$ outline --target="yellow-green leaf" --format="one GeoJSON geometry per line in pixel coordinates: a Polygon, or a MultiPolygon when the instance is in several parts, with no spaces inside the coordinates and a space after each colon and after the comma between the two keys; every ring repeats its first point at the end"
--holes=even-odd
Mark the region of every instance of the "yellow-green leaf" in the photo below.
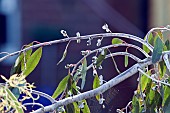
{"type": "Polygon", "coordinates": [[[10,99],[11,98],[13,102],[14,100],[15,105],[14,103],[15,106],[13,106],[15,110],[19,113],[24,113],[23,109],[22,109],[20,104],[17,99],[13,94],[7,87],[6,90],[8,94],[10,99]]]}
{"type": "Polygon", "coordinates": [[[105,57],[107,53],[107,49],[105,49],[103,50],[104,54],[101,52],[102,53],[98,56],[96,64],[97,69],[102,63],[105,58],[105,57]]]}
{"type": "Polygon", "coordinates": [[[67,75],[59,84],[57,88],[54,93],[53,92],[52,98],[54,98],[54,99],[58,97],[64,90],[65,89],[68,82],[68,80],[70,76],[71,75],[67,75]]]}
{"type": "Polygon", "coordinates": [[[27,59],[26,65],[26,69],[23,71],[23,75],[26,77],[33,71],[38,64],[42,55],[42,47],[41,47],[35,51],[30,57],[31,58],[27,59]]]}
{"type": "Polygon", "coordinates": [[[56,64],[58,65],[64,60],[67,54],[67,50],[69,45],[71,41],[70,40],[66,46],[65,51],[64,49],[63,55],[59,62],[56,64]]]}
{"type": "Polygon", "coordinates": [[[84,101],[84,108],[80,110],[84,113],[90,113],[90,110],[87,104],[86,100],[82,100],[83,103],[84,101]]]}
{"type": "MultiPolygon", "coordinates": [[[[95,89],[100,86],[100,81],[98,75],[95,75],[95,77],[93,83],[93,89],[95,89]]],[[[96,94],[96,99],[99,100],[100,98],[100,94],[98,94],[97,96],[96,94]]]]}
{"type": "Polygon", "coordinates": [[[80,109],[77,104],[77,102],[73,102],[75,112],[74,110],[75,113],[80,113],[80,109]]]}
{"type": "Polygon", "coordinates": [[[129,66],[128,65],[128,57],[129,56],[125,55],[125,67],[129,66]]]}
{"type": "Polygon", "coordinates": [[[118,38],[113,38],[112,40],[112,44],[119,44],[123,43],[123,40],[122,40],[118,38]]]}
{"type": "Polygon", "coordinates": [[[86,57],[83,61],[82,66],[82,67],[81,71],[82,69],[81,73],[82,81],[81,85],[81,89],[83,89],[85,84],[86,79],[87,67],[87,62],[86,57]]]}
{"type": "MultiPolygon", "coordinates": [[[[30,56],[32,52],[32,49],[30,49],[25,52],[23,52],[19,55],[11,69],[10,74],[10,75],[17,74],[21,73],[21,72],[24,68],[24,61],[25,63],[30,56]]],[[[33,45],[33,43],[31,43],[27,45],[24,47],[24,49],[29,47],[33,45]]]]}

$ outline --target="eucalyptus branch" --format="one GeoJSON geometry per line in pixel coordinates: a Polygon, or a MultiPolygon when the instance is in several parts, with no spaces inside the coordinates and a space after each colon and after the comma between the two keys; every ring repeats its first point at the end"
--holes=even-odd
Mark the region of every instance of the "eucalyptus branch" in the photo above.
{"type": "Polygon", "coordinates": [[[134,55],[130,53],[126,52],[115,52],[117,53],[112,53],[108,55],[107,54],[105,58],[108,58],[114,56],[125,56],[125,55],[131,58],[137,62],[142,62],[142,60],[134,55]]]}
{"type": "Polygon", "coordinates": [[[52,103],[55,103],[57,101],[54,99],[49,95],[45,93],[39,91],[33,90],[31,90],[31,93],[41,96],[47,99],[52,103]]]}
{"type": "Polygon", "coordinates": [[[145,76],[158,83],[164,84],[165,85],[170,86],[170,84],[163,82],[154,78],[150,76],[146,73],[140,68],[138,68],[138,71],[145,75],[145,76]]]}
{"type": "Polygon", "coordinates": [[[82,93],[79,94],[71,97],[66,98],[62,100],[58,101],[55,103],[51,105],[44,107],[43,109],[41,108],[31,113],[41,113],[46,112],[53,111],[57,108],[61,106],[70,104],[71,103],[81,101],[81,100],[96,96],[97,95],[102,93],[106,91],[112,87],[118,84],[123,81],[132,76],[139,71],[138,70],[138,69],[143,68],[148,65],[152,64],[152,62],[150,58],[147,58],[143,60],[143,63],[138,63],[134,65],[128,69],[112,79],[105,83],[101,86],[95,89],[82,93]]]}
{"type": "Polygon", "coordinates": [[[87,57],[92,54],[101,50],[101,49],[105,50],[103,49],[108,49],[114,47],[126,46],[127,47],[132,47],[138,50],[143,53],[146,57],[150,57],[146,52],[139,47],[135,45],[131,44],[124,43],[122,44],[115,44],[102,47],[88,52],[87,54],[76,63],[72,71],[71,75],[73,75],[78,65],[87,57]]]}
{"type": "MultiPolygon", "coordinates": [[[[134,40],[145,45],[152,51],[153,51],[151,45],[147,43],[142,39],[136,36],[128,34],[122,33],[102,33],[100,34],[88,35],[76,37],[70,37],[58,40],[51,41],[37,44],[31,46],[26,48],[19,51],[18,51],[11,53],[8,54],[0,58],[0,62],[1,62],[9,57],[16,55],[20,53],[31,49],[36,48],[43,46],[47,46],[49,45],[61,43],[70,41],[75,40],[89,39],[90,36],[91,38],[91,39],[103,37],[103,38],[108,37],[120,37],[127,38],[133,40],[134,40]]],[[[2,53],[4,53],[3,51],[2,53]]]]}

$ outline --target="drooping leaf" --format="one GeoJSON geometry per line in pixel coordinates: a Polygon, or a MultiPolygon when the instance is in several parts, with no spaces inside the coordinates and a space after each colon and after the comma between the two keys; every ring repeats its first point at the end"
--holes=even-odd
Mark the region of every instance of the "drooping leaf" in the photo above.
{"type": "Polygon", "coordinates": [[[164,61],[160,61],[162,62],[159,62],[159,67],[160,67],[159,71],[162,78],[164,75],[165,75],[167,67],[166,66],[164,61]]]}
{"type": "Polygon", "coordinates": [[[75,111],[73,103],[69,103],[71,104],[66,105],[66,113],[75,113],[75,111]]]}
{"type": "Polygon", "coordinates": [[[64,90],[65,89],[68,82],[68,80],[70,77],[70,75],[67,75],[59,84],[57,88],[54,93],[53,92],[52,98],[54,98],[54,99],[58,97],[64,90]]]}
{"type": "Polygon", "coordinates": [[[157,38],[154,45],[155,45],[153,50],[152,57],[152,63],[155,63],[160,60],[161,54],[162,56],[163,47],[163,43],[161,39],[159,38],[157,38]]]}
{"type": "MultiPolygon", "coordinates": [[[[30,56],[32,52],[32,49],[30,49],[26,51],[21,53],[16,60],[14,64],[11,69],[10,74],[10,75],[22,73],[20,72],[23,70],[24,66],[24,59],[26,63],[26,61],[30,56]]],[[[24,47],[24,49],[29,47],[33,45],[33,43],[31,43],[27,45],[24,47]]]]}
{"type": "MultiPolygon", "coordinates": [[[[93,83],[93,89],[95,89],[99,87],[100,85],[100,81],[98,75],[95,75],[95,77],[93,83]]],[[[99,100],[100,98],[100,94],[98,94],[97,96],[96,94],[96,99],[99,100]]]]}
{"type": "Polygon", "coordinates": [[[164,86],[164,91],[163,95],[164,93],[163,98],[163,103],[162,101],[163,106],[167,107],[170,103],[170,87],[166,86],[164,86]]]}
{"type": "Polygon", "coordinates": [[[66,46],[65,51],[64,49],[63,55],[59,62],[56,64],[58,65],[64,60],[67,54],[67,50],[69,45],[71,41],[70,40],[66,46]]]}
{"type": "Polygon", "coordinates": [[[105,57],[107,53],[107,49],[104,49],[98,57],[97,59],[96,66],[97,68],[100,67],[100,66],[105,58],[105,57]]]}
{"type": "Polygon", "coordinates": [[[128,57],[129,56],[125,55],[125,67],[129,66],[128,65],[128,57]]]}
{"type": "MultiPolygon", "coordinates": [[[[140,85],[141,83],[141,89],[143,93],[144,89],[145,91],[149,80],[149,78],[144,75],[142,75],[141,78],[140,85]]],[[[150,75],[150,71],[148,71],[147,74],[150,75]]]]}
{"type": "Polygon", "coordinates": [[[163,106],[162,105],[162,99],[161,94],[157,91],[155,91],[155,101],[154,101],[156,106],[159,107],[163,106]]]}
{"type": "Polygon", "coordinates": [[[30,57],[31,58],[27,59],[26,65],[26,69],[23,71],[23,75],[26,77],[33,71],[38,64],[42,55],[42,47],[41,47],[35,51],[30,57]]]}
{"type": "Polygon", "coordinates": [[[14,103],[15,103],[13,107],[15,108],[18,113],[24,113],[23,109],[22,109],[20,104],[17,99],[13,94],[7,87],[6,90],[9,96],[9,98],[11,98],[14,103]]]}
{"type": "Polygon", "coordinates": [[[86,79],[87,67],[87,62],[86,57],[83,61],[82,65],[81,74],[82,79],[81,86],[81,91],[84,87],[86,79]]]}
{"type": "Polygon", "coordinates": [[[113,38],[112,40],[112,44],[119,44],[123,43],[123,40],[122,40],[118,38],[113,38]]]}
{"type": "MultiPolygon", "coordinates": [[[[150,43],[152,46],[154,44],[154,40],[153,35],[151,32],[148,37],[148,43],[150,43]]],[[[147,46],[143,45],[143,50],[147,53],[151,52],[150,51],[147,46]]],[[[147,37],[143,38],[146,39],[147,37]]]]}
{"type": "Polygon", "coordinates": [[[80,109],[77,104],[77,102],[73,102],[75,112],[73,113],[80,113],[80,109]]]}
{"type": "Polygon", "coordinates": [[[139,102],[138,98],[135,96],[133,96],[132,103],[132,113],[139,113],[140,109],[139,102]]]}
{"type": "Polygon", "coordinates": [[[169,40],[166,40],[165,44],[168,51],[169,49],[170,51],[170,44],[169,40]]]}
{"type": "Polygon", "coordinates": [[[83,103],[84,101],[84,108],[83,108],[80,110],[84,113],[90,113],[90,110],[88,105],[86,101],[87,100],[82,100],[83,103]]]}

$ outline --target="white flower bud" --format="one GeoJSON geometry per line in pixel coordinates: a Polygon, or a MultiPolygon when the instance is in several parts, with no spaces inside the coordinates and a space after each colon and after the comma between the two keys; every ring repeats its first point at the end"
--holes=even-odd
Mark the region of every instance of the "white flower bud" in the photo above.
{"type": "Polygon", "coordinates": [[[62,30],[60,31],[63,36],[66,37],[68,36],[66,31],[64,30],[62,30]]]}

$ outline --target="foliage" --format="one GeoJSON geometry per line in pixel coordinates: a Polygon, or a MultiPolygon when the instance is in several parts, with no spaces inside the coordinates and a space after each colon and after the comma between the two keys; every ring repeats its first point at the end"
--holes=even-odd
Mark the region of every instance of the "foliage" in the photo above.
{"type": "Polygon", "coordinates": [[[132,75],[139,71],[138,86],[131,100],[126,107],[121,109],[117,109],[117,112],[121,113],[130,111],[133,113],[141,113],[145,112],[150,113],[170,113],[170,77],[168,76],[170,67],[168,55],[170,54],[170,44],[168,40],[163,36],[165,31],[170,30],[166,27],[162,28],[154,28],[150,30],[147,34],[144,39],[139,38],[132,35],[125,34],[121,33],[112,33],[107,24],[102,27],[108,33],[101,35],[96,35],[80,36],[80,33],[78,32],[76,37],[69,37],[65,31],[61,29],[61,33],[67,38],[59,40],[53,41],[52,43],[68,42],[62,56],[61,60],[56,64],[60,64],[64,60],[67,55],[67,53],[70,42],[76,40],[78,45],[82,39],[87,39],[87,45],[89,46],[94,38],[97,38],[97,49],[91,50],[87,50],[81,51],[82,57],[76,64],[68,64],[64,67],[68,69],[68,73],[60,82],[57,87],[52,96],[50,96],[39,91],[34,91],[35,86],[27,82],[26,79],[37,66],[40,61],[42,54],[42,46],[51,45],[51,42],[40,43],[38,46],[31,43],[25,46],[21,51],[9,54],[1,58],[0,57],[0,62],[10,56],[17,54],[19,54],[13,66],[12,66],[9,79],[2,75],[1,74],[1,78],[6,82],[0,84],[0,112],[7,112],[12,111],[18,113],[23,113],[27,109],[26,104],[22,103],[26,100],[31,98],[34,101],[29,105],[38,105],[44,109],[40,109],[33,112],[39,112],[39,110],[43,110],[46,111],[46,107],[40,104],[35,102],[39,96],[43,96],[50,100],[56,107],[52,106],[51,111],[55,111],[63,113],[91,113],[86,99],[95,96],[98,103],[104,106],[105,97],[102,93],[129,77],[129,73],[132,75]],[[99,72],[100,69],[102,69],[103,62],[108,58],[112,58],[115,66],[116,70],[118,70],[117,64],[114,60],[114,56],[118,56],[123,54],[124,58],[124,67],[128,69],[124,72],[119,72],[120,74],[114,78],[109,81],[105,81],[103,76],[99,72]],[[86,73],[92,69],[93,73],[93,83],[92,90],[83,93],[83,90],[87,82],[86,76],[90,76],[86,73]],[[133,48],[139,51],[146,56],[143,60],[134,55],[130,53],[129,48],[133,48]],[[113,37],[113,38],[109,45],[102,47],[102,40],[106,37],[113,37]],[[128,38],[130,40],[134,40],[142,44],[142,49],[140,46],[124,42],[124,38],[128,38]],[[109,50],[112,48],[121,47],[119,46],[124,46],[126,49],[122,52],[115,52],[109,50]],[[136,65],[132,66],[133,68],[128,68],[130,58],[136,61],[136,65]],[[39,95],[35,99],[32,94],[39,95]],[[32,49],[36,46],[39,49],[34,50],[32,49]],[[92,58],[92,61],[88,60],[92,58]],[[123,79],[119,79],[121,76],[123,79]]]}

